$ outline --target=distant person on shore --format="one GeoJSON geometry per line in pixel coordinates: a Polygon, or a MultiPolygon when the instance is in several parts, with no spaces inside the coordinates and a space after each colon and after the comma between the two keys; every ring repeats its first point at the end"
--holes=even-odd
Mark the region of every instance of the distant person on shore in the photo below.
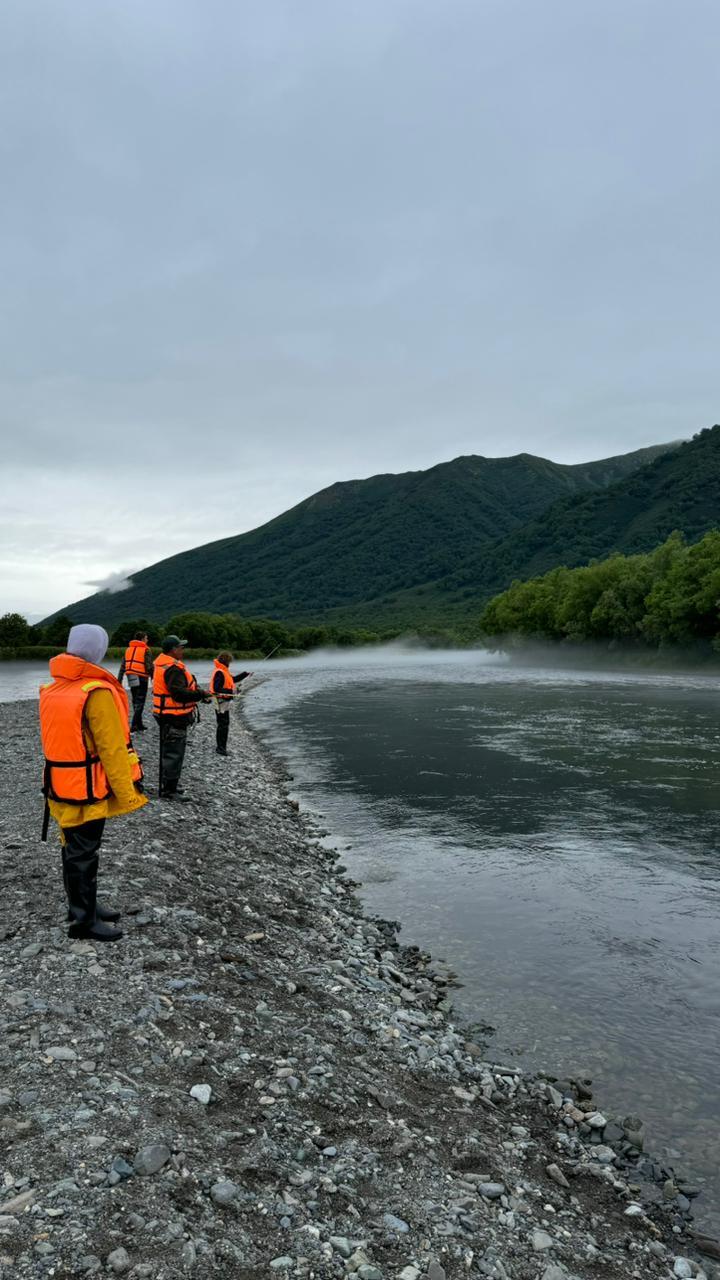
{"type": "Polygon", "coordinates": [[[68,904],[69,936],[114,942],[122,937],[122,930],[113,926],[121,913],[97,902],[99,852],[106,819],[136,811],[148,802],[142,791],[142,766],[131,742],[127,699],[117,678],[99,665],[108,650],[108,636],[103,628],[88,623],[71,627],[66,652],[50,660],[49,668],[53,681],[40,689],[39,709],[42,744],[45,758],[43,788],[47,804],[44,837],[49,813],[59,825],[62,848],[63,877],[68,904]]]}
{"type": "Polygon", "coordinates": [[[218,754],[225,756],[229,754],[227,747],[229,730],[230,710],[235,693],[235,687],[248,677],[251,673],[247,671],[234,675],[228,670],[234,656],[228,652],[221,652],[214,661],[214,671],[211,679],[210,690],[215,701],[216,715],[216,749],[218,754]]]}
{"type": "Polygon", "coordinates": [[[149,681],[153,673],[153,663],[148,641],[147,633],[137,632],[126,648],[117,679],[122,683],[124,675],[127,679],[132,699],[133,711],[131,732],[143,732],[147,729],[143,721],[143,712],[147,696],[149,681]]]}
{"type": "Polygon", "coordinates": [[[197,686],[197,682],[182,660],[187,640],[169,634],[162,643],[162,654],[155,660],[153,683],[153,714],[160,731],[159,795],[166,799],[185,800],[179,784],[187,743],[187,730],[197,717],[196,703],[210,700],[210,694],[197,686]]]}

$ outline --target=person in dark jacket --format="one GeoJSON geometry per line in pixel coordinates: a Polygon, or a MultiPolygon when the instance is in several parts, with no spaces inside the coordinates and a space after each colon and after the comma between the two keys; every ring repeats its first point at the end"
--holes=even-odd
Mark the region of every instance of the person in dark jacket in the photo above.
{"type": "Polygon", "coordinates": [[[163,642],[161,655],[155,660],[153,682],[153,715],[160,728],[160,796],[167,799],[184,799],[179,783],[186,749],[188,727],[197,717],[196,704],[201,701],[211,701],[208,691],[198,687],[197,682],[182,660],[187,641],[175,635],[168,635],[163,642]]]}
{"type": "Polygon", "coordinates": [[[216,752],[223,756],[228,756],[227,745],[229,731],[230,709],[235,693],[235,688],[252,673],[246,671],[233,675],[229,669],[233,656],[228,652],[221,652],[214,661],[214,670],[211,677],[210,690],[215,702],[216,714],[216,752]]]}
{"type": "Polygon", "coordinates": [[[149,681],[153,673],[153,661],[146,632],[136,632],[134,638],[129,642],[118,673],[118,679],[121,684],[126,676],[131,695],[133,711],[131,732],[144,732],[146,727],[143,721],[143,712],[147,696],[149,681]]]}

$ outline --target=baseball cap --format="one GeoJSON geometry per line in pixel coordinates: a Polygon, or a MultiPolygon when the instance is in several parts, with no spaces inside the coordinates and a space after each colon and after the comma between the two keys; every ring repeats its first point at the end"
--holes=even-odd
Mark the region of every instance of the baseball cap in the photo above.
{"type": "Polygon", "coordinates": [[[163,652],[168,652],[177,647],[187,645],[188,641],[174,634],[172,634],[165,637],[162,643],[162,648],[163,652]]]}

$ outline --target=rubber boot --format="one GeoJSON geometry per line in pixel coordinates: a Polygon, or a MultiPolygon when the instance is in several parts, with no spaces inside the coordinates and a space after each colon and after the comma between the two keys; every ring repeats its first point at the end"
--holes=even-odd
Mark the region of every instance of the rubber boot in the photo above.
{"type": "Polygon", "coordinates": [[[68,932],[71,938],[89,938],[102,941],[114,941],[122,938],[122,932],[99,919],[97,913],[97,875],[99,859],[99,850],[104,822],[90,822],[79,827],[70,829],[65,832],[66,843],[62,850],[64,879],[69,907],[70,926],[68,932]]]}
{"type": "Polygon", "coordinates": [[[229,723],[230,717],[227,711],[222,713],[216,713],[216,753],[222,756],[229,756],[227,746],[229,731],[229,723]]]}
{"type": "MultiPolygon", "coordinates": [[[[122,914],[119,910],[102,905],[100,902],[96,902],[96,920],[108,923],[114,923],[118,921],[122,918],[122,914]]],[[[69,909],[67,915],[68,923],[73,923],[73,918],[69,909]]]]}

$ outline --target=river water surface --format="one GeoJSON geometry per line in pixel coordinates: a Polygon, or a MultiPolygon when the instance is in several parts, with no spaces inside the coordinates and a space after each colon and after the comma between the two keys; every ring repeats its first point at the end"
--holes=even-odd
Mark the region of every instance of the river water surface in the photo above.
{"type": "MultiPolygon", "coordinates": [[[[495,1052],[548,1072],[591,1075],[600,1104],[617,1113],[639,1112],[646,1124],[647,1146],[705,1189],[695,1208],[698,1225],[720,1234],[720,1179],[717,1150],[720,1115],[720,731],[720,689],[715,677],[645,675],[521,668],[477,654],[356,654],[269,664],[245,703],[250,720],[288,764],[301,806],[321,815],[372,912],[402,921],[402,938],[447,959],[463,981],[454,1002],[469,1020],[493,1024],[495,1052]]],[[[0,670],[0,700],[35,693],[38,671],[10,663],[0,670]]]]}
{"type": "Polygon", "coordinates": [[[720,1117],[720,690],[715,677],[639,675],[518,668],[474,654],[406,658],[366,667],[353,655],[345,663],[289,666],[247,698],[249,717],[288,763],[302,806],[321,814],[371,911],[402,921],[402,938],[447,959],[465,983],[454,1001],[468,1018],[493,1024],[497,1052],[548,1072],[591,1075],[601,1104],[622,1114],[638,1111],[646,1123],[647,1146],[706,1189],[696,1205],[698,1222],[720,1231],[718,1132],[720,1117]]]}

